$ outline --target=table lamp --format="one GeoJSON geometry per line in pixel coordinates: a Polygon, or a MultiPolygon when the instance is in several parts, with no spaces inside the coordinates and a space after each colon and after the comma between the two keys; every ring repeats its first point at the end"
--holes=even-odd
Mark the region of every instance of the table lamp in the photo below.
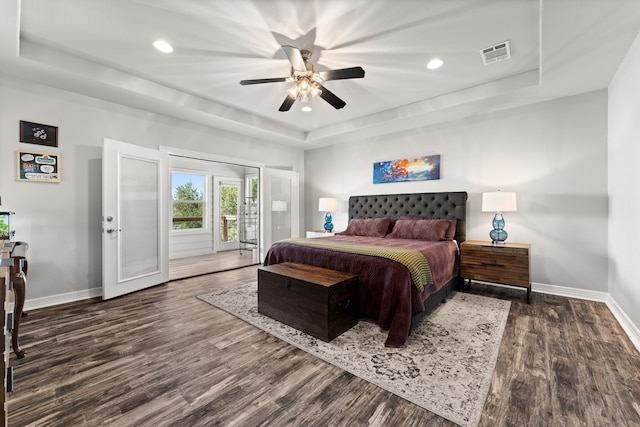
{"type": "Polygon", "coordinates": [[[333,198],[319,198],[319,211],[326,212],[325,219],[324,230],[327,232],[332,232],[333,228],[331,211],[337,211],[338,204],[337,199],[333,198]]]}
{"type": "Polygon", "coordinates": [[[489,234],[494,245],[504,244],[509,234],[504,230],[505,222],[502,213],[505,212],[513,212],[517,211],[516,196],[516,192],[504,192],[498,191],[494,192],[484,192],[482,199],[482,212],[496,212],[492,223],[493,228],[489,234]]]}

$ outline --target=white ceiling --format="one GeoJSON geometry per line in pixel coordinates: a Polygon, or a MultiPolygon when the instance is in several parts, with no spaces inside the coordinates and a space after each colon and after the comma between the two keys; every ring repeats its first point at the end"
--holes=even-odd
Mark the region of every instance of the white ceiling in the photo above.
{"type": "Polygon", "coordinates": [[[605,88],[640,29],[640,0],[177,0],[3,0],[0,6],[0,57],[2,72],[111,101],[255,137],[307,148],[350,141],[489,111],[598,89],[605,88]],[[338,111],[321,99],[312,100],[313,112],[303,113],[298,101],[288,113],[277,111],[291,82],[241,86],[239,80],[289,76],[290,65],[280,47],[284,43],[314,52],[311,61],[321,70],[363,66],[365,79],[327,81],[324,85],[348,104],[338,111]],[[510,42],[512,59],[484,66],[479,50],[506,40],[510,42]],[[171,55],[158,52],[150,44],[157,39],[167,39],[176,49],[171,55]],[[433,57],[443,58],[445,66],[433,72],[424,65],[433,57]]]}

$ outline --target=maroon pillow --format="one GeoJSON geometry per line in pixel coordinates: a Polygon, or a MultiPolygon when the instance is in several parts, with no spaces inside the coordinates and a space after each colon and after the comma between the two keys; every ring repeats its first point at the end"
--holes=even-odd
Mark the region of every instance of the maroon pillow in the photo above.
{"type": "Polygon", "coordinates": [[[447,231],[445,236],[445,240],[454,240],[456,231],[457,223],[457,219],[453,218],[429,218],[410,216],[401,216],[400,219],[402,220],[406,219],[407,220],[419,220],[442,221],[446,221],[449,223],[449,227],[447,231]]]}
{"type": "Polygon", "coordinates": [[[432,241],[442,241],[446,240],[446,233],[450,225],[449,221],[436,221],[432,220],[428,221],[422,220],[405,220],[401,219],[396,221],[392,232],[385,237],[389,238],[410,239],[432,241]]]}
{"type": "Polygon", "coordinates": [[[393,226],[394,221],[389,218],[370,218],[368,219],[352,219],[349,223],[346,230],[340,234],[356,236],[383,237],[390,231],[393,226]]]}

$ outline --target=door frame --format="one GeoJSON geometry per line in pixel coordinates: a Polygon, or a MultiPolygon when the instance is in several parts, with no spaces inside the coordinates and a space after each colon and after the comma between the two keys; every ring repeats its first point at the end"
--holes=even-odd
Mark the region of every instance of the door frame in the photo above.
{"type": "Polygon", "coordinates": [[[262,225],[264,221],[262,216],[264,211],[263,206],[264,201],[263,184],[263,171],[266,167],[264,163],[254,162],[232,157],[213,154],[173,147],[160,145],[159,150],[165,153],[169,156],[183,157],[198,160],[203,160],[229,164],[244,167],[253,167],[259,170],[258,177],[259,175],[260,227],[259,248],[260,258],[260,262],[263,258],[264,250],[264,242],[263,229],[262,225]]]}

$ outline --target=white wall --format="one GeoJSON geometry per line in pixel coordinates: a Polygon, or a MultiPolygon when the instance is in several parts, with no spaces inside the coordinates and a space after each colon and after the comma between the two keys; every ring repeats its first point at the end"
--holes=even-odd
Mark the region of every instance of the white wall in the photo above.
{"type": "Polygon", "coordinates": [[[30,243],[29,255],[30,265],[27,289],[27,307],[31,300],[59,296],[61,301],[66,300],[63,294],[78,295],[101,286],[101,166],[103,137],[148,147],[168,146],[243,159],[253,162],[287,167],[302,172],[304,154],[301,150],[209,128],[191,123],[170,118],[7,77],[0,75],[0,194],[4,210],[16,211],[16,239],[30,243]],[[61,184],[16,182],[15,151],[25,149],[59,153],[61,157],[61,184]],[[52,148],[19,142],[19,120],[24,120],[59,126],[59,148],[52,148]]]}
{"type": "Polygon", "coordinates": [[[638,78],[640,74],[640,34],[621,64],[609,87],[609,161],[608,165],[609,181],[609,253],[610,257],[609,276],[609,292],[615,301],[627,315],[637,330],[640,330],[640,287],[637,274],[640,255],[637,243],[640,239],[640,189],[636,172],[640,155],[640,82],[638,78]]]}
{"type": "Polygon", "coordinates": [[[306,195],[305,204],[305,224],[307,230],[320,229],[323,223],[323,213],[318,212],[318,197],[334,196],[341,200],[341,210],[333,215],[336,230],[345,229],[347,221],[347,200],[350,195],[448,191],[465,191],[469,192],[467,235],[469,239],[487,240],[493,214],[481,212],[481,192],[494,190],[517,191],[518,212],[504,215],[510,242],[527,242],[532,244],[532,282],[595,291],[607,292],[607,92],[602,90],[580,95],[483,115],[458,121],[370,139],[344,146],[327,147],[305,152],[306,195]],[[372,185],[372,166],[374,162],[422,156],[441,154],[441,179],[437,181],[372,185]]]}

